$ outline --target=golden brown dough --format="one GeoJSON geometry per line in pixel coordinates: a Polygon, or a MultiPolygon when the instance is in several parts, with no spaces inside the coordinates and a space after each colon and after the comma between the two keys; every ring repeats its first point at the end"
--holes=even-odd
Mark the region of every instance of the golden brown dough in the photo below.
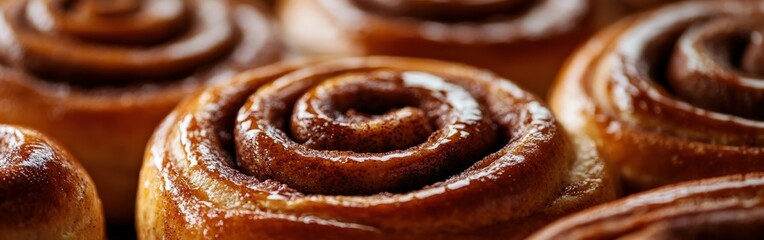
{"type": "Polygon", "coordinates": [[[271,62],[278,57],[280,46],[273,32],[272,22],[253,1],[243,0],[210,1],[206,0],[96,1],[70,1],[16,0],[3,6],[0,27],[3,36],[0,40],[0,122],[30,126],[61,141],[89,171],[100,190],[108,219],[113,223],[132,223],[136,185],[143,151],[152,131],[173,107],[185,96],[206,83],[228,78],[239,71],[271,62]]]}
{"type": "Polygon", "coordinates": [[[590,141],[568,136],[557,124],[550,112],[535,97],[491,73],[463,65],[431,60],[382,57],[367,57],[300,64],[288,63],[253,70],[238,76],[231,82],[214,86],[196,94],[174,111],[158,129],[149,145],[141,176],[138,203],[137,225],[140,239],[165,238],[172,239],[205,238],[417,239],[494,238],[517,239],[564,214],[611,199],[615,196],[614,186],[590,141]]]}
{"type": "Polygon", "coordinates": [[[761,239],[764,235],[764,173],[752,173],[743,175],[735,175],[687,182],[664,187],[632,196],[585,210],[551,224],[529,238],[531,240],[556,239],[728,239],[761,239]]]}
{"type": "Polygon", "coordinates": [[[85,171],[74,158],[61,147],[35,131],[6,125],[0,125],[0,217],[0,238],[7,239],[104,239],[104,223],[102,207],[93,183],[85,171]]]}
{"type": "Polygon", "coordinates": [[[545,95],[549,86],[563,62],[570,52],[595,31],[623,13],[622,7],[610,0],[497,0],[493,1],[419,0],[396,1],[378,0],[281,0],[277,10],[287,39],[302,55],[392,55],[433,58],[466,63],[489,69],[516,82],[522,87],[538,95],[545,95]]]}
{"type": "Polygon", "coordinates": [[[632,17],[603,31],[577,52],[563,71],[552,92],[551,101],[552,108],[564,126],[590,136],[596,140],[605,160],[618,169],[629,187],[639,190],[681,181],[764,170],[764,107],[764,88],[760,70],[760,32],[764,1],[700,1],[676,4],[651,12],[632,17]]]}

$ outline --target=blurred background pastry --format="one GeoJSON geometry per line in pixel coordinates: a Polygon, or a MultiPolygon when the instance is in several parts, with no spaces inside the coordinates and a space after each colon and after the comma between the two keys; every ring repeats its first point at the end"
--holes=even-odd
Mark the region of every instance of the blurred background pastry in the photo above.
{"type": "Polygon", "coordinates": [[[308,56],[323,55],[396,55],[432,58],[466,63],[494,71],[539,96],[545,95],[548,87],[567,55],[596,30],[624,14],[624,8],[615,1],[593,0],[508,0],[470,1],[448,0],[444,1],[424,0],[283,0],[278,2],[278,13],[284,29],[285,37],[297,53],[308,56]]]}
{"type": "Polygon", "coordinates": [[[247,0],[210,1],[203,0],[185,1],[67,1],[18,0],[7,2],[2,8],[0,22],[0,122],[32,127],[57,139],[78,158],[91,175],[99,188],[107,218],[112,224],[133,223],[135,192],[140,164],[150,134],[160,121],[184,96],[209,83],[229,78],[239,71],[272,62],[279,57],[281,47],[271,20],[258,4],[247,0]]]}

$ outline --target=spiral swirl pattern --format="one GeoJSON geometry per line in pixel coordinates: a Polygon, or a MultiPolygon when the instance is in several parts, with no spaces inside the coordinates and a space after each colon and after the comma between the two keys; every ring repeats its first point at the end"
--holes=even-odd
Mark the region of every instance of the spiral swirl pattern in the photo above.
{"type": "Polygon", "coordinates": [[[259,11],[253,5],[237,0],[220,1],[200,0],[152,0],[148,1],[128,0],[102,1],[96,0],[24,0],[11,2],[0,19],[0,30],[7,35],[0,40],[4,50],[0,53],[5,66],[20,69],[47,80],[55,80],[89,86],[99,86],[172,79],[189,75],[237,50],[236,57],[228,59],[234,65],[252,65],[264,60],[260,55],[250,53],[266,45],[267,38],[259,36],[267,26],[263,24],[259,11]],[[236,48],[241,41],[251,41],[246,48],[236,48]]]}
{"type": "Polygon", "coordinates": [[[549,111],[529,94],[493,74],[462,65],[426,60],[380,57],[342,59],[318,63],[278,65],[255,70],[239,76],[229,84],[218,85],[196,95],[170,115],[153,137],[142,171],[138,219],[139,233],[143,237],[163,236],[173,238],[197,236],[214,237],[292,237],[323,236],[327,238],[413,238],[431,236],[446,238],[500,236],[520,238],[560,215],[614,197],[614,189],[590,143],[573,141],[557,125],[549,111]]]}
{"type": "Polygon", "coordinates": [[[706,238],[757,239],[764,235],[764,173],[752,173],[743,175],[735,175],[676,184],[625,198],[589,209],[565,218],[546,227],[529,238],[534,240],[547,239],[689,239],[706,238]]]}
{"type": "Polygon", "coordinates": [[[760,38],[756,20],[762,16],[763,1],[701,1],[676,4],[626,20],[601,33],[577,53],[561,77],[553,93],[551,106],[569,129],[580,129],[599,141],[606,160],[618,167],[628,184],[638,189],[648,188],[680,181],[754,171],[764,169],[764,124],[761,120],[763,87],[758,71],[760,54],[759,46],[760,38]]]}
{"type": "Polygon", "coordinates": [[[0,15],[0,122],[32,127],[60,141],[88,170],[99,188],[110,223],[133,223],[135,190],[143,152],[153,130],[180,100],[205,85],[228,78],[243,70],[269,63],[278,59],[282,48],[272,19],[256,1],[244,0],[16,0],[3,3],[0,15]]]}
{"type": "Polygon", "coordinates": [[[101,204],[92,181],[82,167],[65,151],[37,132],[7,125],[0,125],[0,212],[3,216],[0,220],[0,236],[11,239],[68,239],[75,238],[102,239],[104,235],[104,224],[101,204]]]}
{"type": "Polygon", "coordinates": [[[246,171],[261,179],[274,179],[307,193],[344,194],[370,194],[387,191],[399,191],[422,186],[438,178],[453,174],[453,169],[465,168],[477,160],[495,145],[496,133],[488,114],[481,110],[476,100],[462,88],[433,75],[425,73],[381,70],[370,74],[343,75],[331,80],[315,79],[316,86],[301,78],[284,85],[263,87],[246,103],[237,123],[238,156],[246,171]],[[287,136],[276,131],[286,120],[279,117],[288,114],[289,109],[278,106],[295,101],[295,106],[291,115],[291,131],[297,142],[292,141],[287,136]],[[380,115],[365,116],[357,111],[378,112],[393,109],[380,115]],[[330,150],[335,150],[341,158],[325,157],[330,150]],[[438,133],[430,133],[427,129],[438,129],[438,133]],[[407,107],[390,108],[387,104],[407,107]],[[295,172],[303,173],[296,177],[295,172]],[[302,148],[298,142],[305,143],[302,148]]]}

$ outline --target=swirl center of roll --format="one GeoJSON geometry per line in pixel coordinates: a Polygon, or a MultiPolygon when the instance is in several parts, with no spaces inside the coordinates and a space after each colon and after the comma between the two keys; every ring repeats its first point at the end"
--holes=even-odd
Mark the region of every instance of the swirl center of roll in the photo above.
{"type": "Polygon", "coordinates": [[[362,75],[351,75],[324,82],[301,97],[296,104],[292,117],[291,128],[294,139],[311,149],[326,150],[335,150],[376,153],[404,149],[425,141],[432,132],[439,113],[436,107],[446,104],[422,89],[402,87],[401,83],[390,79],[397,77],[392,74],[379,73],[371,79],[362,75]]]}
{"type": "Polygon", "coordinates": [[[74,0],[58,1],[30,0],[26,8],[27,17],[29,21],[36,30],[41,32],[54,31],[84,40],[95,41],[107,43],[126,43],[131,44],[150,43],[166,39],[186,28],[190,19],[188,5],[178,0],[142,1],[132,0],[86,0],[78,1],[74,0]]]}
{"type": "Polygon", "coordinates": [[[764,55],[763,34],[764,26],[748,19],[743,19],[735,17],[722,17],[691,25],[679,38],[671,60],[671,65],[669,69],[668,84],[678,96],[700,107],[716,111],[754,119],[764,119],[764,55]]]}
{"type": "Polygon", "coordinates": [[[480,104],[464,89],[437,76],[423,72],[377,70],[370,73],[347,73],[321,80],[314,79],[277,82],[260,89],[240,112],[236,127],[238,158],[244,171],[261,179],[273,179],[306,193],[349,195],[362,195],[386,192],[403,192],[436,182],[465,169],[495,147],[498,138],[491,118],[480,104]]]}

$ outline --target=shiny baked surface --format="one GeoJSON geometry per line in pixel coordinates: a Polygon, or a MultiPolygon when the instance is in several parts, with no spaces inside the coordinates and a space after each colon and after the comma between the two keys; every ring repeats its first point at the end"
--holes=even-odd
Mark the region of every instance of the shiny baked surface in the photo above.
{"type": "Polygon", "coordinates": [[[141,176],[138,204],[138,231],[141,238],[238,237],[335,238],[474,238],[487,237],[522,238],[542,225],[564,214],[614,198],[614,187],[590,142],[566,135],[543,104],[511,83],[490,73],[463,65],[427,60],[384,57],[369,57],[306,63],[282,64],[254,70],[238,76],[229,83],[214,86],[193,96],[174,111],[156,132],[148,148],[141,176]]]}
{"type": "Polygon", "coordinates": [[[551,106],[564,125],[570,129],[576,129],[596,139],[606,161],[618,168],[629,187],[636,189],[644,189],[681,181],[755,171],[764,169],[764,125],[761,118],[764,87],[760,70],[760,18],[764,16],[762,1],[693,1],[673,5],[629,18],[610,27],[593,38],[572,57],[552,91],[551,106]]]}
{"type": "Polygon", "coordinates": [[[83,168],[67,152],[44,136],[34,131],[7,125],[0,125],[0,216],[0,237],[10,239],[102,239],[104,235],[104,222],[101,203],[97,195],[94,184],[83,168]]]}
{"type": "Polygon", "coordinates": [[[764,234],[764,173],[751,173],[680,183],[634,195],[595,207],[567,217],[548,226],[533,235],[529,239],[701,239],[760,239],[764,234]]]}

